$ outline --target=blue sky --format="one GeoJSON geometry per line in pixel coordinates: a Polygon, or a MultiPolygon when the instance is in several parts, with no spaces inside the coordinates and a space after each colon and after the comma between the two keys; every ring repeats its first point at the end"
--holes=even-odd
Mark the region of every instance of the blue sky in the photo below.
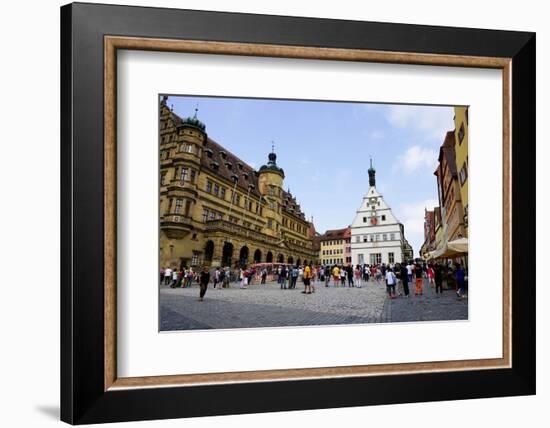
{"type": "Polygon", "coordinates": [[[454,128],[452,107],[337,102],[170,96],[167,105],[173,105],[174,112],[182,117],[192,116],[198,103],[198,118],[204,122],[208,136],[257,169],[265,163],[273,140],[278,163],[285,171],[284,187],[295,195],[308,219],[312,216],[318,232],[345,227],[351,223],[368,187],[369,156],[373,157],[377,187],[397,217],[405,226],[405,235],[417,253],[423,241],[423,227],[424,207],[431,209],[437,204],[437,187],[434,173],[439,148],[443,141],[446,131],[454,128]]]}

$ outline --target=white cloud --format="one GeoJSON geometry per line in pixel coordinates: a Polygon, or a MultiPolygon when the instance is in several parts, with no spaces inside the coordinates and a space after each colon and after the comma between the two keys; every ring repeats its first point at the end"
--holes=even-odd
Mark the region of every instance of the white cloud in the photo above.
{"type": "Polygon", "coordinates": [[[435,170],[437,163],[437,154],[434,150],[416,145],[407,149],[405,153],[399,156],[399,167],[403,168],[407,172],[413,172],[421,168],[426,168],[431,171],[435,170]]]}
{"type": "Polygon", "coordinates": [[[368,138],[372,140],[379,140],[384,138],[385,137],[385,133],[381,130],[373,130],[375,131],[371,131],[368,135],[368,138]]]}
{"type": "Polygon", "coordinates": [[[454,129],[454,111],[452,107],[432,106],[391,105],[385,110],[385,118],[391,126],[399,128],[409,128],[414,131],[419,132],[427,139],[434,139],[443,142],[446,131],[454,129]]]}
{"type": "Polygon", "coordinates": [[[434,207],[439,205],[438,199],[428,199],[416,202],[399,204],[396,214],[405,227],[405,236],[413,248],[415,256],[418,255],[419,250],[424,240],[424,223],[425,209],[432,210],[434,207]]]}

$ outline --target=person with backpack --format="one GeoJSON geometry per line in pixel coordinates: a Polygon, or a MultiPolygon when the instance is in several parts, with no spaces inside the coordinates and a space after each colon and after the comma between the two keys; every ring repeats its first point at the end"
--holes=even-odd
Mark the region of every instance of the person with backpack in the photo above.
{"type": "Polygon", "coordinates": [[[283,266],[280,269],[279,277],[280,279],[280,288],[283,289],[287,289],[287,278],[288,274],[287,269],[285,265],[281,265],[283,266]]]}
{"type": "Polygon", "coordinates": [[[324,269],[325,287],[329,287],[330,278],[331,274],[331,270],[329,265],[327,264],[324,269]]]}
{"type": "Polygon", "coordinates": [[[386,273],[385,278],[387,286],[387,292],[390,299],[395,299],[396,295],[395,289],[396,283],[396,277],[394,273],[390,268],[386,269],[386,273]]]}
{"type": "Polygon", "coordinates": [[[289,289],[295,289],[299,273],[297,268],[295,267],[297,266],[292,266],[290,272],[290,282],[289,289]]]}
{"type": "Polygon", "coordinates": [[[261,272],[261,284],[265,284],[266,283],[267,271],[265,267],[264,267],[261,272]]]}

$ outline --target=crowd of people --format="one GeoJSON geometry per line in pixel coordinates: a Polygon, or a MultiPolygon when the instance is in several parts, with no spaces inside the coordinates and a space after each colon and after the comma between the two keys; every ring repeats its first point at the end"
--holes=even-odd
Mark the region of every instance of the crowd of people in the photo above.
{"type": "Polygon", "coordinates": [[[199,301],[203,301],[208,285],[211,281],[214,287],[220,289],[229,287],[231,283],[238,283],[241,289],[245,289],[255,283],[264,284],[268,281],[276,280],[281,289],[295,289],[298,283],[303,284],[303,294],[311,294],[315,292],[315,284],[322,285],[326,287],[350,287],[361,288],[370,282],[385,285],[388,297],[394,299],[399,296],[409,297],[411,293],[410,287],[414,286],[414,295],[420,295],[424,294],[424,279],[428,278],[428,287],[435,288],[436,295],[443,293],[443,280],[454,281],[457,297],[464,297],[466,291],[467,273],[459,263],[454,263],[454,268],[448,264],[432,263],[427,264],[416,261],[411,261],[406,263],[397,263],[370,265],[311,265],[299,266],[282,264],[257,268],[253,266],[249,267],[238,267],[234,269],[227,267],[218,267],[212,270],[204,266],[201,271],[196,271],[192,268],[162,268],[160,272],[160,283],[171,288],[190,288],[195,281],[200,287],[199,301]]]}

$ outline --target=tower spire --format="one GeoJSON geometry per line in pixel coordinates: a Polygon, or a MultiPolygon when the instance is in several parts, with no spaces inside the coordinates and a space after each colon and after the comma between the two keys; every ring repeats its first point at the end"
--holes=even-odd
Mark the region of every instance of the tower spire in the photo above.
{"type": "Polygon", "coordinates": [[[371,187],[375,187],[375,174],[376,172],[373,166],[373,161],[371,156],[370,158],[370,168],[368,169],[369,181],[369,186],[371,187]]]}

